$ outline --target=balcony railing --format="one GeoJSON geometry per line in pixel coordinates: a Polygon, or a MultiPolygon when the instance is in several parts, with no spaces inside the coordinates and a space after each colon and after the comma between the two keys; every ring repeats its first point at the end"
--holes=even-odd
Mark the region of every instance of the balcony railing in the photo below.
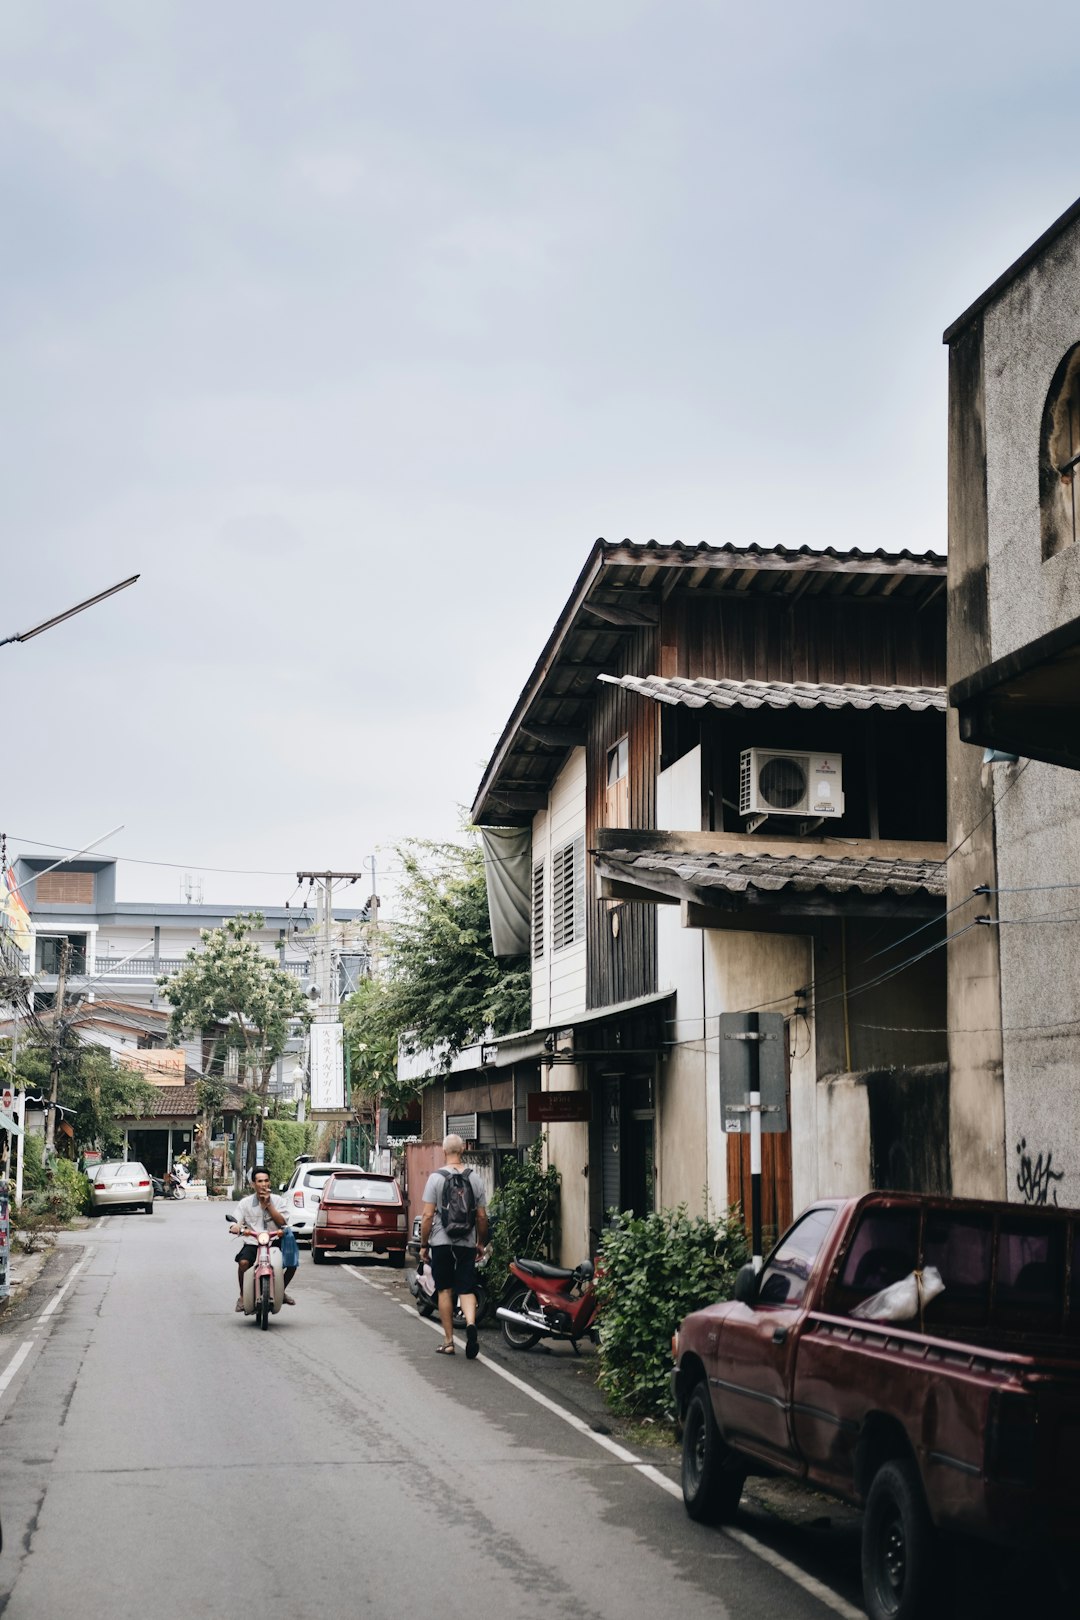
{"type": "MultiPolygon", "coordinates": [[[[177,972],[187,964],[187,958],[160,958],[156,964],[151,956],[135,956],[128,959],[97,955],[91,980],[95,982],[99,979],[111,977],[116,981],[131,980],[148,981],[160,976],[169,976],[177,972]]],[[[283,964],[285,971],[294,977],[302,979],[310,977],[310,963],[306,961],[287,961],[283,964]]],[[[43,971],[40,977],[46,978],[57,976],[43,971]]],[[[86,974],[70,974],[70,978],[82,977],[86,974]]]]}

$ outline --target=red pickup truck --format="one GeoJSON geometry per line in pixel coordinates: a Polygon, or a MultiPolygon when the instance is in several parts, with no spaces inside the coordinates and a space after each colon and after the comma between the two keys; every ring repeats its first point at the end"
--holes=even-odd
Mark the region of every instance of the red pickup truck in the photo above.
{"type": "Polygon", "coordinates": [[[688,1315],[676,1335],[673,1386],[683,1433],[682,1481],[685,1506],[694,1519],[718,1522],[734,1515],[748,1473],[790,1475],[863,1508],[862,1569],[865,1601],[872,1620],[902,1620],[932,1614],[940,1591],[938,1553],[946,1537],[976,1537],[1004,1546],[1045,1548],[1061,1554],[1080,1540],[1080,1211],[877,1192],[855,1199],[818,1201],[801,1215],[756,1274],[749,1265],[738,1275],[734,1299],[688,1315]],[[869,1301],[870,1311],[893,1310],[890,1321],[851,1314],[869,1301]]]}

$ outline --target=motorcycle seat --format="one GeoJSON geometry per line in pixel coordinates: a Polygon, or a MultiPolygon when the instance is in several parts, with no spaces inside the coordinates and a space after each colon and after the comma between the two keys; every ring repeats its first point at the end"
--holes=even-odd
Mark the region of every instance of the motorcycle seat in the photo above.
{"type": "Polygon", "coordinates": [[[558,1267],[541,1261],[520,1259],[514,1261],[515,1267],[520,1271],[529,1275],[550,1280],[566,1280],[576,1275],[573,1269],[558,1267]]]}

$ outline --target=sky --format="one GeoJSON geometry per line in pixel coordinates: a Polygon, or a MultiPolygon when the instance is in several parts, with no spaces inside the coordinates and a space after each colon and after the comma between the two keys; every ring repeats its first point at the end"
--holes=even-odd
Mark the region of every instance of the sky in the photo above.
{"type": "Polygon", "coordinates": [[[30,642],[0,648],[6,759],[0,814],[11,852],[84,845],[114,827],[121,899],[174,901],[189,870],[212,902],[282,904],[301,868],[357,870],[374,857],[381,887],[392,889],[397,842],[456,836],[492,748],[595,539],[945,549],[946,378],[942,331],[1080,194],[1075,75],[1072,7],[1046,0],[1035,21],[1014,4],[733,3],[729,0],[316,0],[7,0],[0,17],[0,635],[9,635],[136,571],[137,586],[30,642]]]}

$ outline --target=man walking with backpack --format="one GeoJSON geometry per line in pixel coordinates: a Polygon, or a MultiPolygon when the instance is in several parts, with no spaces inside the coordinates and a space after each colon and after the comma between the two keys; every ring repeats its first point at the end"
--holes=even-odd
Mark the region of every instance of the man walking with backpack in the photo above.
{"type": "Polygon", "coordinates": [[[453,1356],[453,1298],[456,1291],[466,1322],[466,1358],[475,1359],[479,1350],[476,1322],[476,1261],[489,1235],[485,1191],[479,1173],[463,1163],[464,1142],[460,1136],[449,1133],[442,1142],[446,1165],[430,1174],[424,1190],[421,1228],[420,1260],[431,1265],[444,1341],[437,1353],[453,1356]]]}

